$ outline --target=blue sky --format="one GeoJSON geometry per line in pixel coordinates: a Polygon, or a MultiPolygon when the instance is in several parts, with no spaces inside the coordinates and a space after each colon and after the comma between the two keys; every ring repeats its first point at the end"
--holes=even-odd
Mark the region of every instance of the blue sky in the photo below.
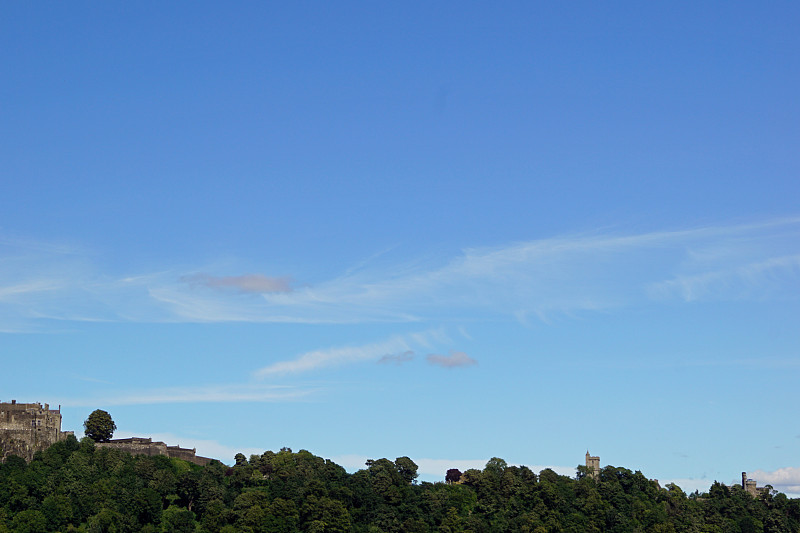
{"type": "Polygon", "coordinates": [[[62,404],[65,429],[78,430],[95,407],[110,411],[122,435],[156,436],[222,459],[290,445],[358,469],[367,458],[409,456],[419,463],[424,479],[441,479],[448,467],[480,467],[490,458],[572,472],[588,449],[602,460],[693,489],[738,479],[741,471],[792,494],[800,493],[798,402],[800,370],[800,105],[800,9],[792,2],[591,3],[373,3],[135,3],[5,4],[0,9],[0,168],[0,399],[62,404]]]}

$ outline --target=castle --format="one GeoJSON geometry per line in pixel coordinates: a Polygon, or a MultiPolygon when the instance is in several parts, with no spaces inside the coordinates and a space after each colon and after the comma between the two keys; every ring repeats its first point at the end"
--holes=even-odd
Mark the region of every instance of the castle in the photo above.
{"type": "Polygon", "coordinates": [[[18,403],[14,399],[10,403],[0,402],[0,460],[4,460],[8,456],[13,454],[21,457],[30,462],[37,451],[43,451],[53,444],[66,438],[73,431],[61,431],[61,420],[60,405],[58,410],[51,410],[46,402],[43,407],[40,403],[18,403]]]}
{"type": "MultiPolygon", "coordinates": [[[[10,455],[16,455],[30,462],[37,451],[43,451],[53,444],[75,434],[71,431],[61,431],[61,410],[50,410],[48,404],[32,403],[18,403],[13,399],[10,403],[0,401],[0,462],[10,455]]],[[[212,459],[196,455],[196,449],[181,448],[180,446],[169,446],[159,441],[154,442],[149,438],[134,437],[126,439],[114,439],[110,441],[96,444],[96,446],[114,448],[133,454],[153,456],[158,455],[181,459],[202,466],[207,465],[212,459]]]]}
{"type": "Polygon", "coordinates": [[[747,478],[747,473],[742,471],[742,488],[749,494],[754,497],[756,497],[763,493],[767,493],[770,489],[766,487],[757,487],[757,481],[747,478]]]}
{"type": "Polygon", "coordinates": [[[587,450],[585,458],[585,464],[587,468],[589,477],[590,475],[594,480],[599,480],[600,470],[600,456],[591,456],[587,450]]]}

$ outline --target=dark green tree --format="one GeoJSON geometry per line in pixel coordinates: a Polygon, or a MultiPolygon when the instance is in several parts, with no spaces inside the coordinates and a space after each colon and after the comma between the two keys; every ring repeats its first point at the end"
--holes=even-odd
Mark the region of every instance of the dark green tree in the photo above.
{"type": "Polygon", "coordinates": [[[407,456],[396,458],[395,464],[399,474],[407,484],[411,484],[418,476],[417,472],[418,466],[407,456]]]}
{"type": "Polygon", "coordinates": [[[92,412],[84,423],[85,435],[96,442],[106,442],[111,439],[116,428],[116,426],[109,413],[99,409],[92,412]]]}

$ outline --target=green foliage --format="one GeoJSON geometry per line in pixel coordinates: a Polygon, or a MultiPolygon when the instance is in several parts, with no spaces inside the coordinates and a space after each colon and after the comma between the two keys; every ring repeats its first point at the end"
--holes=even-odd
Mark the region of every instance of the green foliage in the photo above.
{"type": "Polygon", "coordinates": [[[405,481],[410,484],[418,477],[417,471],[418,467],[410,458],[403,456],[405,457],[400,457],[395,460],[395,465],[401,477],[405,481]]]}
{"type": "Polygon", "coordinates": [[[84,423],[85,435],[95,442],[106,442],[111,439],[116,428],[116,426],[108,412],[99,409],[92,412],[84,423]]]}
{"type": "Polygon", "coordinates": [[[11,522],[11,528],[14,532],[21,533],[39,533],[47,530],[47,520],[43,513],[37,510],[27,509],[16,514],[11,522]]]}
{"type": "Polygon", "coordinates": [[[296,453],[287,448],[249,457],[239,456],[233,468],[215,462],[205,467],[166,457],[132,456],[114,449],[96,448],[90,438],[79,442],[74,437],[37,454],[30,464],[14,456],[0,464],[0,533],[23,531],[50,532],[210,532],[283,533],[302,531],[385,533],[396,532],[631,532],[636,531],[669,532],[771,532],[800,531],[800,501],[775,493],[753,498],[740,488],[715,483],[706,494],[686,494],[674,484],[661,488],[641,473],[610,466],[603,468],[597,481],[579,470],[574,479],[546,469],[537,474],[523,466],[513,466],[498,458],[491,459],[483,470],[468,470],[458,477],[459,483],[416,483],[417,466],[409,457],[369,460],[365,469],[349,474],[336,464],[303,450],[296,453]]]}

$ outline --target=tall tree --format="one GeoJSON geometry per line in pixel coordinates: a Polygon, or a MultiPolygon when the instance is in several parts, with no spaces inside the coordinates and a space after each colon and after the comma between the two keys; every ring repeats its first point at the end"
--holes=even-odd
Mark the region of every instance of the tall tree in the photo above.
{"type": "Polygon", "coordinates": [[[108,442],[112,437],[114,432],[117,428],[109,413],[99,409],[92,412],[84,423],[85,435],[96,442],[108,442]]]}
{"type": "Polygon", "coordinates": [[[395,464],[398,472],[405,482],[411,484],[418,476],[417,472],[418,466],[408,457],[404,456],[396,459],[395,464]]]}

